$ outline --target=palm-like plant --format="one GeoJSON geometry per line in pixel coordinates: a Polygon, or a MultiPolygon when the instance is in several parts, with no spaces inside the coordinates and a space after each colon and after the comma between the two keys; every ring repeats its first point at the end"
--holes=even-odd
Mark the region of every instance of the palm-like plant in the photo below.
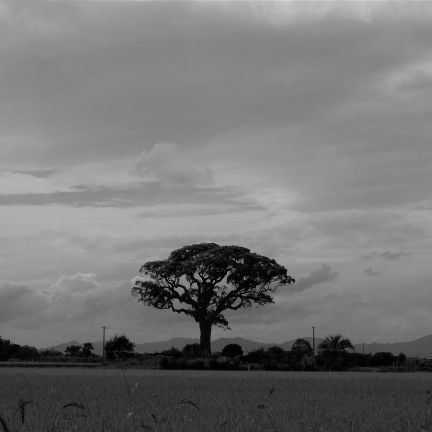
{"type": "Polygon", "coordinates": [[[347,349],[354,350],[354,347],[350,340],[342,337],[339,333],[338,335],[331,335],[325,338],[319,345],[319,351],[334,354],[338,354],[343,352],[347,349]]]}

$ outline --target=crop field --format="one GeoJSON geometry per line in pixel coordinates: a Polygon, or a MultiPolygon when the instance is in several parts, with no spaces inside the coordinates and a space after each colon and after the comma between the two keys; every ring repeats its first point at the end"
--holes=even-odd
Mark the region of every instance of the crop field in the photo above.
{"type": "Polygon", "coordinates": [[[79,432],[142,431],[202,432],[206,431],[243,432],[327,431],[332,432],[368,431],[373,432],[432,431],[432,375],[422,374],[254,372],[131,370],[45,369],[1,368],[0,373],[0,431],[27,432],[75,431],[79,432]]]}

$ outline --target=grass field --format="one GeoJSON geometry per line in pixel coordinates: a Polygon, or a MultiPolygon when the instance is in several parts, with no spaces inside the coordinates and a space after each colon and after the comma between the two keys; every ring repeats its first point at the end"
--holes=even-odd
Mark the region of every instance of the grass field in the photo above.
{"type": "Polygon", "coordinates": [[[432,374],[325,373],[178,371],[143,370],[40,369],[1,368],[0,373],[0,415],[5,423],[0,430],[35,432],[74,431],[81,432],[150,431],[196,432],[200,431],[244,432],[327,431],[332,432],[369,431],[373,432],[432,431],[432,374]]]}

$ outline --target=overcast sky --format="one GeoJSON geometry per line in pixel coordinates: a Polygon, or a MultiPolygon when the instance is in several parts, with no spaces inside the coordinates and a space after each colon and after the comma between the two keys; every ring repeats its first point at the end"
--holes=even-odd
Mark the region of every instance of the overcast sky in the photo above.
{"type": "Polygon", "coordinates": [[[0,3],[0,335],[18,343],[46,346],[74,339],[82,342],[100,340],[103,324],[111,328],[107,335],[125,333],[137,342],[154,341],[179,336],[199,336],[195,321],[171,312],[154,310],[137,303],[130,293],[131,280],[145,261],[166,258],[172,250],[190,243],[211,242],[240,245],[278,260],[298,282],[277,292],[274,305],[229,313],[231,332],[215,330],[213,338],[240,336],[266,342],[279,342],[310,335],[315,324],[318,336],[339,332],[357,342],[409,340],[432,333],[432,7],[425,3],[193,3],[14,1],[0,3]]]}

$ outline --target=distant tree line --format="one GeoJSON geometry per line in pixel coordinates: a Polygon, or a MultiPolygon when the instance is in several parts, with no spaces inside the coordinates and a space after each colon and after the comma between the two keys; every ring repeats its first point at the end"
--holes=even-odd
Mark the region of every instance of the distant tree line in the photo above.
{"type": "MultiPolygon", "coordinates": [[[[289,350],[285,350],[278,346],[257,349],[244,353],[242,347],[237,344],[227,344],[220,353],[215,353],[209,358],[203,358],[200,343],[188,344],[181,349],[173,348],[157,353],[143,355],[134,352],[135,344],[124,335],[116,335],[105,343],[105,358],[107,362],[130,361],[132,366],[138,360],[142,364],[143,358],[158,360],[159,367],[167,369],[194,369],[259,370],[323,371],[364,370],[370,368],[397,371],[432,371],[432,362],[422,359],[407,359],[406,355],[402,353],[395,355],[389,352],[378,352],[374,354],[365,354],[355,352],[351,341],[339,335],[332,335],[325,338],[318,346],[315,355],[309,341],[305,339],[297,339],[289,350]]],[[[9,340],[0,337],[0,361],[80,362],[100,362],[102,357],[94,353],[94,346],[89,341],[81,345],[70,345],[62,352],[52,349],[45,349],[39,350],[35,347],[13,343],[9,340]]]]}
{"type": "Polygon", "coordinates": [[[7,339],[5,339],[0,336],[0,361],[6,361],[11,359],[15,359],[21,361],[34,361],[38,360],[40,356],[40,352],[36,347],[25,345],[22,346],[18,344],[14,343],[7,339]]]}
{"type": "Polygon", "coordinates": [[[389,352],[380,352],[373,354],[356,353],[351,342],[340,335],[332,335],[324,339],[319,345],[315,356],[311,345],[306,339],[297,339],[289,350],[285,350],[278,346],[256,349],[244,354],[241,346],[237,344],[226,345],[220,353],[214,353],[210,359],[200,358],[200,344],[188,344],[181,350],[174,348],[159,353],[160,357],[159,367],[169,369],[202,369],[206,368],[217,369],[232,369],[236,370],[245,369],[311,371],[317,370],[326,371],[360,370],[370,368],[387,368],[391,370],[428,370],[431,366],[424,362],[408,361],[404,353],[396,356],[389,352]]]}
{"type": "Polygon", "coordinates": [[[92,343],[87,342],[82,345],[72,345],[67,347],[64,353],[54,349],[39,349],[33,346],[16,344],[7,339],[0,337],[0,361],[65,361],[73,359],[74,360],[95,360],[99,357],[92,353],[93,349],[94,349],[92,343]]]}
{"type": "MultiPolygon", "coordinates": [[[[93,344],[89,342],[83,344],[75,345],[74,344],[67,346],[63,352],[53,349],[37,349],[35,346],[21,345],[14,343],[7,339],[0,337],[0,361],[25,361],[60,362],[69,362],[73,361],[80,362],[100,362],[102,357],[95,354],[93,344]]],[[[125,335],[118,336],[116,335],[105,343],[105,353],[106,359],[111,360],[126,359],[135,355],[134,350],[135,344],[130,341],[125,335]]]]}

